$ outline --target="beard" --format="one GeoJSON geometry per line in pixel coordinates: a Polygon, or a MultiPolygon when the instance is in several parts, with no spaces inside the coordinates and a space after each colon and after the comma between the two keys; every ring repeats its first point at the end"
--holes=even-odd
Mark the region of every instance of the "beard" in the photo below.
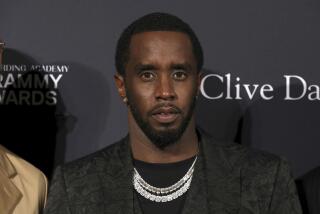
{"type": "MultiPolygon", "coordinates": [[[[193,97],[189,106],[189,108],[186,113],[181,110],[175,106],[170,105],[170,106],[175,108],[180,114],[182,118],[180,125],[174,129],[170,129],[170,124],[166,125],[163,130],[155,130],[147,120],[143,118],[142,114],[139,110],[134,98],[133,98],[131,93],[127,90],[128,105],[134,118],[136,122],[140,128],[153,144],[159,149],[164,150],[166,147],[175,143],[180,139],[187,127],[190,121],[193,114],[196,102],[196,95],[194,94],[191,96],[193,97]]],[[[147,113],[147,118],[150,118],[152,115],[152,110],[147,113]]],[[[157,108],[164,106],[160,104],[157,108]]]]}

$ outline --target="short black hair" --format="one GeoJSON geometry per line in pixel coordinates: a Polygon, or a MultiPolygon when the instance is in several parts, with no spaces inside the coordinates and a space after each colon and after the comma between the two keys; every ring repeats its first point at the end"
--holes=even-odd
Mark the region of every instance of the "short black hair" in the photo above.
{"type": "Polygon", "coordinates": [[[190,39],[192,46],[194,55],[196,59],[197,63],[197,68],[199,72],[202,68],[203,62],[203,53],[201,45],[196,35],[189,25],[176,16],[167,13],[155,12],[146,15],[136,20],[127,27],[122,33],[117,43],[115,58],[116,69],[120,75],[125,75],[125,66],[129,59],[129,51],[130,43],[132,36],[138,33],[156,31],[168,31],[181,32],[186,34],[190,39]]]}

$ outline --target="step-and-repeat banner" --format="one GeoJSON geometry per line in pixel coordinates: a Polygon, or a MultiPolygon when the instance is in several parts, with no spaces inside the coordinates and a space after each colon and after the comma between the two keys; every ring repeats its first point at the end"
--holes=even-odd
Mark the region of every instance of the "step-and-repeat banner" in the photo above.
{"type": "Polygon", "coordinates": [[[300,177],[320,165],[320,71],[320,4],[316,1],[279,0],[263,1],[239,1],[235,0],[201,1],[131,1],[127,0],[115,1],[48,1],[35,0],[31,1],[5,1],[0,7],[0,38],[5,44],[0,74],[0,87],[1,143],[40,168],[49,176],[54,166],[79,158],[113,143],[123,137],[127,132],[127,109],[118,96],[113,77],[116,71],[114,64],[116,42],[123,29],[135,19],[147,13],[158,11],[171,13],[178,16],[191,25],[199,38],[204,50],[204,67],[196,113],[198,125],[219,140],[236,142],[283,156],[289,160],[296,178],[300,177]]]}

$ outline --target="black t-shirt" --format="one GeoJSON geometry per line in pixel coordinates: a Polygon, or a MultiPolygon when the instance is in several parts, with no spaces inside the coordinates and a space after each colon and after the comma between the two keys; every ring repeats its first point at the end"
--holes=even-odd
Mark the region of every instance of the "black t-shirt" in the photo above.
{"type": "MultiPolygon", "coordinates": [[[[181,161],[173,163],[149,163],[138,160],[134,160],[134,165],[137,170],[143,179],[148,183],[153,186],[161,188],[171,186],[182,178],[187,172],[191,166],[195,158],[195,155],[194,157],[181,161]]],[[[178,214],[182,212],[183,207],[187,192],[181,196],[171,201],[167,202],[156,202],[149,200],[145,198],[135,191],[136,196],[137,195],[141,209],[144,214],[178,214]]]]}

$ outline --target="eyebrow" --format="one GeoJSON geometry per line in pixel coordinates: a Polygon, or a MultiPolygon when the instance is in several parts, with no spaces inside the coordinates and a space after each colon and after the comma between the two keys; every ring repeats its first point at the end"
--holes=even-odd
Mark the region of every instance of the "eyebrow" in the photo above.
{"type": "Polygon", "coordinates": [[[134,67],[137,72],[138,72],[149,70],[154,70],[156,67],[154,65],[150,64],[138,64],[134,67]]]}
{"type": "Polygon", "coordinates": [[[179,63],[177,64],[172,64],[170,67],[173,69],[184,69],[188,71],[192,69],[192,66],[188,63],[179,63]]]}

